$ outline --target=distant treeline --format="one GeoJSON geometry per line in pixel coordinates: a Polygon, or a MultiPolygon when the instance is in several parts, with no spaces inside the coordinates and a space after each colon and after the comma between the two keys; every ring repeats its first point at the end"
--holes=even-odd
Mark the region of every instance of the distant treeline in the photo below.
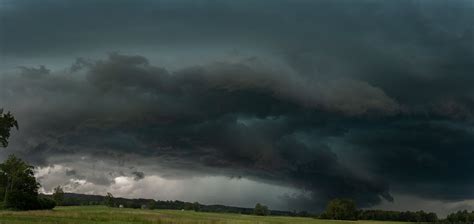
{"type": "Polygon", "coordinates": [[[362,210],[358,212],[357,219],[362,220],[369,220],[388,221],[392,221],[415,222],[437,222],[438,218],[436,214],[431,212],[429,213],[422,211],[410,212],[412,211],[406,211],[402,212],[398,211],[371,210],[362,210]]]}
{"type": "MultiPolygon", "coordinates": [[[[248,208],[220,205],[206,205],[195,202],[193,203],[176,200],[172,201],[165,201],[149,199],[132,199],[116,197],[112,198],[107,198],[107,196],[78,194],[74,193],[65,193],[61,203],[62,206],[98,205],[106,205],[114,207],[134,208],[137,209],[141,208],[144,209],[160,209],[183,210],[191,210],[205,212],[230,213],[247,214],[254,214],[254,208],[248,208]]],[[[289,216],[312,217],[316,216],[306,212],[295,212],[287,211],[269,210],[269,215],[278,216],[289,216]]],[[[43,197],[53,197],[50,195],[43,195],[43,197]]]]}
{"type": "Polygon", "coordinates": [[[465,223],[470,223],[470,224],[474,223],[474,211],[469,212],[466,210],[462,210],[464,211],[457,211],[459,212],[449,214],[445,220],[442,221],[445,223],[460,223],[458,224],[465,223]]]}
{"type": "Polygon", "coordinates": [[[354,201],[349,199],[334,199],[329,202],[327,206],[325,211],[318,216],[322,219],[343,220],[367,220],[390,221],[415,222],[437,222],[439,217],[434,213],[429,213],[422,211],[415,211],[417,212],[407,211],[403,212],[397,211],[371,210],[359,210],[356,205],[354,201]]]}
{"type": "MultiPolygon", "coordinates": [[[[402,212],[398,211],[371,210],[360,210],[356,212],[356,216],[353,220],[366,220],[389,221],[414,222],[434,223],[447,224],[474,224],[474,211],[468,212],[467,210],[459,211],[450,214],[444,219],[438,218],[436,213],[430,212],[418,211],[414,212],[410,211],[406,211],[402,212]]],[[[323,213],[319,218],[326,218],[323,213]]]]}

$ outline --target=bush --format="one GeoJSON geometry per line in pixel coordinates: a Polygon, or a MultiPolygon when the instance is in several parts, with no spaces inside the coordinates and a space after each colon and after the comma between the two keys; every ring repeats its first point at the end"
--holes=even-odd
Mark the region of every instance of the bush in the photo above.
{"type": "Polygon", "coordinates": [[[51,199],[43,197],[39,197],[35,195],[27,194],[26,194],[22,192],[14,191],[8,196],[9,200],[8,199],[5,207],[10,209],[17,210],[48,210],[53,209],[56,205],[56,203],[51,199]]]}
{"type": "Polygon", "coordinates": [[[38,208],[38,199],[37,195],[21,191],[15,190],[8,193],[5,205],[5,207],[14,210],[33,210],[38,208]]]}
{"type": "Polygon", "coordinates": [[[53,209],[56,205],[56,202],[54,200],[47,198],[40,197],[39,199],[38,197],[38,208],[36,209],[45,210],[49,210],[53,209]]]}

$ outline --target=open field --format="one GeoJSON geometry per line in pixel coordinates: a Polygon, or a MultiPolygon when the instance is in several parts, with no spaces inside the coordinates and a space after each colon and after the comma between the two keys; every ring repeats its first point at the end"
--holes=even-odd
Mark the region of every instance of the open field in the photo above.
{"type": "Polygon", "coordinates": [[[101,206],[81,206],[79,207],[58,207],[51,211],[28,211],[24,212],[0,211],[0,224],[94,224],[98,223],[121,224],[282,224],[286,223],[303,224],[324,224],[322,223],[344,224],[348,223],[355,224],[394,224],[398,222],[356,221],[358,222],[323,220],[308,218],[280,217],[264,217],[234,214],[204,213],[189,211],[163,210],[151,210],[129,209],[109,208],[101,206]]]}

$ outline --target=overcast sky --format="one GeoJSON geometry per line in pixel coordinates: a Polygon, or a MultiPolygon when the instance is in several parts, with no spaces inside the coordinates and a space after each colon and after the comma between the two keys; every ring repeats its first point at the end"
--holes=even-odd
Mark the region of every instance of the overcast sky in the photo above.
{"type": "Polygon", "coordinates": [[[331,198],[353,198],[361,207],[400,210],[423,210],[437,212],[442,216],[451,211],[474,208],[474,125],[474,3],[469,0],[399,0],[395,1],[353,0],[120,0],[0,0],[0,106],[17,117],[21,128],[13,133],[10,146],[0,152],[0,160],[13,152],[34,164],[44,192],[50,192],[54,186],[61,185],[69,192],[96,194],[112,193],[117,196],[194,201],[251,207],[258,202],[266,204],[272,209],[320,211],[331,198]]]}

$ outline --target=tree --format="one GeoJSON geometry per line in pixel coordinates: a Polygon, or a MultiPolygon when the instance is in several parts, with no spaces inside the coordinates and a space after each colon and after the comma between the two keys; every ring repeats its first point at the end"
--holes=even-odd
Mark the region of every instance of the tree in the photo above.
{"type": "Polygon", "coordinates": [[[115,202],[114,196],[111,193],[107,192],[107,194],[105,198],[105,205],[109,207],[116,207],[115,202]]]}
{"type": "Polygon", "coordinates": [[[10,112],[9,112],[5,114],[3,113],[3,109],[0,109],[0,147],[7,147],[8,145],[8,140],[10,136],[10,131],[13,127],[18,129],[18,123],[10,112]]]}
{"type": "Polygon", "coordinates": [[[357,209],[355,204],[353,200],[345,199],[334,199],[329,202],[324,213],[323,217],[325,218],[339,220],[356,220],[357,218],[357,209]]]}
{"type": "Polygon", "coordinates": [[[269,214],[269,210],[267,206],[262,205],[259,203],[257,203],[254,209],[254,214],[257,215],[261,216],[265,216],[269,214]]]}
{"type": "MultiPolygon", "coordinates": [[[[10,155],[6,161],[0,164],[0,204],[4,207],[19,210],[44,209],[51,209],[55,206],[55,202],[46,198],[38,198],[38,191],[39,185],[34,176],[33,166],[30,165],[14,155],[10,155]]],[[[4,114],[2,109],[0,109],[0,147],[7,147],[11,128],[18,128],[18,123],[10,112],[4,114]]]]}
{"type": "Polygon", "coordinates": [[[0,195],[5,207],[15,209],[22,210],[39,209],[38,192],[39,185],[34,177],[33,166],[30,165],[13,155],[10,155],[6,161],[0,165],[0,195]]]}
{"type": "Polygon", "coordinates": [[[57,205],[62,205],[64,198],[64,192],[61,186],[56,186],[58,187],[54,188],[54,191],[52,196],[54,201],[55,201],[57,205]]]}
{"type": "Polygon", "coordinates": [[[155,200],[150,200],[147,204],[147,206],[146,204],[147,209],[154,210],[152,209],[156,209],[156,204],[155,200]]]}
{"type": "Polygon", "coordinates": [[[201,206],[198,202],[194,202],[193,205],[193,206],[194,211],[198,211],[197,212],[201,210],[201,206]]]}

